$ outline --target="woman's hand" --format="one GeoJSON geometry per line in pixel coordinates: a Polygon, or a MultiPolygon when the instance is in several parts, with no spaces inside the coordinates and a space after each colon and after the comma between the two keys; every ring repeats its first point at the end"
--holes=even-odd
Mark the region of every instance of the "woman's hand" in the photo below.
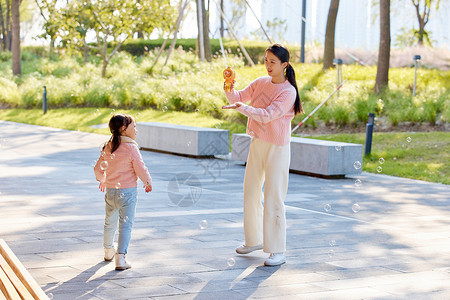
{"type": "Polygon", "coordinates": [[[235,109],[240,107],[244,105],[242,102],[236,102],[236,103],[229,105],[223,106],[222,109],[235,109]]]}
{"type": "MultiPolygon", "coordinates": [[[[230,85],[230,91],[233,91],[234,90],[234,86],[235,82],[233,79],[233,81],[230,85]]],[[[227,82],[224,82],[224,87],[223,85],[224,91],[228,91],[226,89],[227,82]]]]}
{"type": "Polygon", "coordinates": [[[99,184],[99,188],[101,192],[105,192],[105,185],[104,184],[100,182],[99,184]]]}

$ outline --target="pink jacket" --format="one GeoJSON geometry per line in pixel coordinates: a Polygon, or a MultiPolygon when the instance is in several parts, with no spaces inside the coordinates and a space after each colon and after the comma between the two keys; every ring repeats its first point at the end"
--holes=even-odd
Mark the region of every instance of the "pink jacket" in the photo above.
{"type": "Polygon", "coordinates": [[[285,145],[290,142],[291,130],[291,122],[295,115],[294,108],[296,93],[295,89],[287,80],[283,83],[277,84],[272,83],[270,76],[258,78],[249,84],[245,89],[238,91],[226,92],[226,97],[231,104],[238,102],[246,102],[250,101],[250,106],[244,105],[235,110],[249,117],[247,124],[247,134],[262,140],[279,145],[285,145]]]}
{"type": "Polygon", "coordinates": [[[107,143],[98,160],[94,168],[95,175],[97,180],[105,184],[107,188],[116,188],[120,182],[120,188],[126,188],[137,187],[138,176],[145,185],[152,185],[152,179],[144,162],[140,153],[136,142],[130,138],[125,136],[121,136],[121,143],[114,153],[111,154],[111,142],[107,143]]]}

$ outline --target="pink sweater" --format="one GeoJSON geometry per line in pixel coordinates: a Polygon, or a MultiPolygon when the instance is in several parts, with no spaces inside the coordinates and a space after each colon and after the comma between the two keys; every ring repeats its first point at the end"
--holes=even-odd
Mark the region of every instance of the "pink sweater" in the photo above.
{"type": "Polygon", "coordinates": [[[121,143],[114,153],[111,155],[111,142],[107,143],[103,151],[94,168],[95,175],[97,180],[105,184],[107,188],[116,188],[117,183],[120,183],[120,188],[126,188],[137,187],[138,176],[145,185],[151,185],[152,179],[139,151],[137,144],[129,137],[121,136],[121,143]],[[107,162],[107,166],[103,171],[101,167],[105,165],[105,160],[107,162]]]}
{"type": "Polygon", "coordinates": [[[247,134],[259,139],[278,145],[285,145],[290,142],[291,130],[291,122],[295,115],[294,110],[294,104],[296,96],[296,92],[294,87],[287,80],[283,83],[277,84],[272,83],[270,76],[258,78],[249,84],[245,89],[238,91],[226,92],[226,97],[231,104],[238,102],[246,102],[250,101],[250,105],[244,105],[236,109],[241,113],[249,117],[247,124],[247,134]]]}

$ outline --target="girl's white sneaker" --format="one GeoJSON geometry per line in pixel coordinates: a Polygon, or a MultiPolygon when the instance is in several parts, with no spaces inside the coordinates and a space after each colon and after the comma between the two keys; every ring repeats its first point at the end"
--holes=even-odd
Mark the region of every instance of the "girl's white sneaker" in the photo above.
{"type": "Polygon", "coordinates": [[[115,249],[113,248],[105,248],[104,251],[105,252],[104,259],[106,261],[112,261],[112,260],[114,257],[115,253],[115,249]]]}
{"type": "Polygon", "coordinates": [[[126,261],[126,254],[118,253],[116,254],[115,255],[115,270],[125,270],[131,268],[131,264],[126,261]]]}
{"type": "Polygon", "coordinates": [[[284,254],[285,253],[271,253],[269,257],[264,263],[264,265],[269,266],[277,266],[285,263],[286,262],[286,258],[284,254]]]}

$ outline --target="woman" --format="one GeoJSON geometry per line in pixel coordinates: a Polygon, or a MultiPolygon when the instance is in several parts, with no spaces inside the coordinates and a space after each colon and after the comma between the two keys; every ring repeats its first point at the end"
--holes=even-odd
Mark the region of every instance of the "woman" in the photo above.
{"type": "Polygon", "coordinates": [[[223,109],[235,109],[248,117],[247,132],[252,138],[244,179],[244,222],[245,244],[237,248],[236,252],[240,254],[247,254],[261,249],[270,255],[264,264],[268,266],[277,266],[286,262],[285,254],[286,248],[286,224],[284,200],[287,192],[289,175],[291,122],[295,115],[303,112],[295,77],[295,71],[289,62],[290,54],[287,48],[279,44],[274,44],[265,50],[265,65],[269,76],[261,77],[252,82],[244,90],[236,91],[226,92],[226,97],[231,105],[224,106],[223,109]],[[264,199],[264,209],[261,203],[264,199]],[[243,104],[250,101],[250,105],[243,104]],[[262,189],[264,183],[264,196],[262,189]]]}

